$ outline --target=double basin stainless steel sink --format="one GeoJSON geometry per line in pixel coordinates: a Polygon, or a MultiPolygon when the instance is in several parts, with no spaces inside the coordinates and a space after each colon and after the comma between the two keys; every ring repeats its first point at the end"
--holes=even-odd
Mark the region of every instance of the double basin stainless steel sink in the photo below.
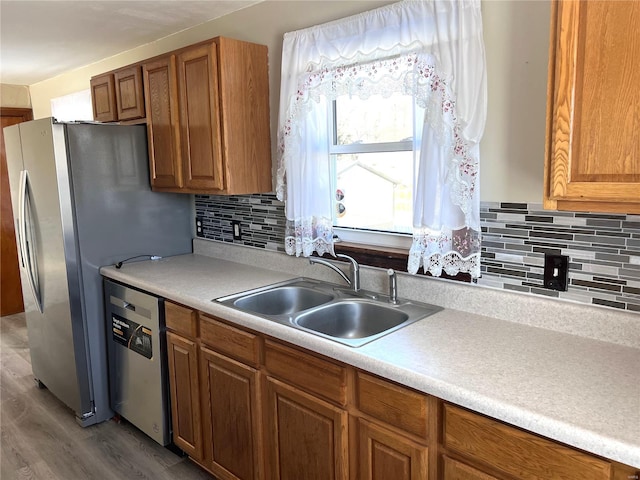
{"type": "Polygon", "coordinates": [[[441,307],[400,299],[397,304],[390,303],[387,296],[361,290],[357,292],[329,283],[303,278],[296,279],[241,293],[215,299],[222,304],[286,325],[318,335],[352,347],[358,347],[406,326],[441,310],[441,307]]]}

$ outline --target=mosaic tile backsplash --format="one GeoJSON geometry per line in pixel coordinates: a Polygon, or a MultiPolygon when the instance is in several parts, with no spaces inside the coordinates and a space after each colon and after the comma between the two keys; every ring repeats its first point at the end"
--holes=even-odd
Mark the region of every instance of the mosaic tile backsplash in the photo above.
{"type": "MultiPolygon", "coordinates": [[[[481,207],[481,218],[483,234],[482,247],[482,275],[477,284],[540,295],[551,296],[586,303],[640,312],[640,216],[636,215],[543,211],[541,204],[482,202],[481,207]],[[569,284],[566,293],[543,288],[544,253],[565,255],[569,257],[569,284]]],[[[272,194],[238,196],[217,196],[195,195],[196,215],[203,219],[203,238],[246,245],[277,251],[283,251],[285,221],[283,204],[272,194]],[[232,221],[240,221],[242,240],[233,240],[232,221]]]]}

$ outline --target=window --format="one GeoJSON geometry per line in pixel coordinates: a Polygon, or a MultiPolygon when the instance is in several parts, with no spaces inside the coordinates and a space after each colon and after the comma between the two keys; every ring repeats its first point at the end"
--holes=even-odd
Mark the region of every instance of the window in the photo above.
{"type": "Polygon", "coordinates": [[[339,96],[331,105],[332,109],[329,116],[332,142],[329,148],[335,197],[334,220],[333,224],[340,239],[377,245],[409,247],[412,230],[412,215],[414,172],[413,140],[415,108],[413,96],[397,92],[387,97],[377,94],[365,99],[346,95],[339,96]]]}
{"type": "Polygon", "coordinates": [[[486,119],[486,81],[480,0],[416,0],[399,2],[351,17],[285,34],[283,44],[280,107],[278,126],[276,195],[285,202],[285,251],[291,255],[334,254],[334,231],[374,232],[373,237],[397,236],[411,239],[407,271],[415,274],[420,267],[434,275],[468,272],[476,278],[480,272],[479,171],[479,144],[486,119]]]}
{"type": "Polygon", "coordinates": [[[93,114],[90,89],[86,89],[78,92],[51,99],[51,112],[53,117],[60,121],[74,121],[93,120],[93,114]]]}

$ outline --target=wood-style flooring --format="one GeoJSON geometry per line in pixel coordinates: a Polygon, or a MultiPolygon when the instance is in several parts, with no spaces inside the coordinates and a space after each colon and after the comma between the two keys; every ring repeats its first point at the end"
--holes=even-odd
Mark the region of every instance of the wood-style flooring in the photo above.
{"type": "Polygon", "coordinates": [[[125,479],[148,480],[216,480],[184,457],[180,457],[157,444],[130,424],[111,421],[85,428],[80,427],[75,421],[73,412],[46,390],[37,388],[32,375],[24,314],[0,317],[0,480],[32,479],[63,480],[116,480],[125,479]]]}

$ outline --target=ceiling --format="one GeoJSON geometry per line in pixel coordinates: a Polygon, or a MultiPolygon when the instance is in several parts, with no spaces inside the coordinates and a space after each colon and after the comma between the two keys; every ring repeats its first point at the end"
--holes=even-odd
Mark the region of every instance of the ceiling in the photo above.
{"type": "Polygon", "coordinates": [[[114,0],[0,0],[0,82],[8,84],[29,85],[51,78],[69,70],[75,69],[162,38],[179,31],[198,25],[259,2],[261,0],[199,0],[132,0],[128,1],[114,0]]]}

